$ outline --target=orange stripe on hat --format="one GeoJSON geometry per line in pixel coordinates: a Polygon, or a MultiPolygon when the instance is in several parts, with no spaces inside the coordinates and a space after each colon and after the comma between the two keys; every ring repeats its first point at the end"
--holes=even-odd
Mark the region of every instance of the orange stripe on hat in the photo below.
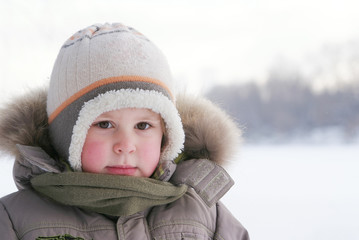
{"type": "Polygon", "coordinates": [[[168,87],[162,82],[156,79],[140,76],[119,76],[117,77],[113,77],[107,78],[97,81],[94,83],[82,89],[73,95],[61,104],[49,117],[48,122],[50,123],[68,106],[73,102],[82,96],[96,88],[105,85],[118,82],[145,82],[155,84],[160,86],[166,90],[170,95],[172,99],[174,99],[172,93],[168,87]]]}

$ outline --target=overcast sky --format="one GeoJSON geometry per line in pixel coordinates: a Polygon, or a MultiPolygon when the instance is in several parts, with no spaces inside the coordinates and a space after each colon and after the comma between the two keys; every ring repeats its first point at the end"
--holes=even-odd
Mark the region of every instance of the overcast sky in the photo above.
{"type": "Polygon", "coordinates": [[[225,0],[218,1],[204,0],[183,0],[179,1],[161,0],[148,1],[130,0],[60,0],[1,0],[0,11],[1,36],[0,43],[0,73],[1,79],[0,100],[27,88],[45,84],[49,79],[54,61],[63,42],[75,32],[94,23],[113,22],[121,22],[135,28],[144,34],[163,50],[168,59],[175,77],[191,90],[207,89],[220,81],[224,83],[265,78],[268,70],[279,59],[286,59],[298,65],[307,60],[308,56],[320,50],[323,46],[340,44],[359,39],[359,1],[355,0],[225,0]]]}

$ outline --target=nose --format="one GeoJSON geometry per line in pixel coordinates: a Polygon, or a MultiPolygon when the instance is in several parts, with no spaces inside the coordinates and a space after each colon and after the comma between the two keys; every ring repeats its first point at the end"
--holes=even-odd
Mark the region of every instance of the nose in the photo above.
{"type": "Polygon", "coordinates": [[[120,153],[125,153],[129,154],[135,152],[136,150],[135,140],[134,137],[129,134],[123,133],[119,134],[116,134],[114,141],[113,148],[114,152],[119,154],[120,153]]]}

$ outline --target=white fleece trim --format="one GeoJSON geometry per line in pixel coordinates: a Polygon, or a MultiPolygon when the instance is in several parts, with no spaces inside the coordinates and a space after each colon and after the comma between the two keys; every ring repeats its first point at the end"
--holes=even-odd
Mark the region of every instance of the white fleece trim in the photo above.
{"type": "Polygon", "coordinates": [[[69,151],[69,162],[75,171],[82,171],[81,156],[82,150],[88,130],[91,125],[98,116],[105,112],[116,110],[123,108],[146,108],[160,114],[165,122],[168,140],[168,144],[161,154],[160,161],[167,160],[172,160],[176,158],[183,148],[184,140],[185,136],[180,116],[173,102],[161,93],[156,91],[137,89],[123,89],[119,90],[112,90],[98,96],[84,104],[80,112],[73,130],[69,151]]]}

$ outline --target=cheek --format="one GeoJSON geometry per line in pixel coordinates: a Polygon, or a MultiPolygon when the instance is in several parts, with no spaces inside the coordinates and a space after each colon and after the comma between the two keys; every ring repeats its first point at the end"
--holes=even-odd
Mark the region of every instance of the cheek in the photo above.
{"type": "Polygon", "coordinates": [[[160,160],[159,159],[161,151],[161,146],[160,144],[152,143],[147,145],[146,146],[144,150],[146,155],[146,156],[150,156],[151,159],[153,159],[152,161],[160,160]]]}
{"type": "Polygon", "coordinates": [[[143,145],[141,153],[141,157],[144,161],[142,163],[142,168],[144,175],[144,177],[148,177],[152,175],[158,164],[161,152],[161,142],[157,142],[153,141],[143,145]]]}
{"type": "Polygon", "coordinates": [[[84,145],[83,150],[81,156],[82,168],[84,172],[92,172],[96,173],[100,172],[100,168],[103,162],[102,158],[103,159],[105,158],[104,153],[105,153],[102,145],[101,142],[95,141],[86,141],[84,145]]]}

